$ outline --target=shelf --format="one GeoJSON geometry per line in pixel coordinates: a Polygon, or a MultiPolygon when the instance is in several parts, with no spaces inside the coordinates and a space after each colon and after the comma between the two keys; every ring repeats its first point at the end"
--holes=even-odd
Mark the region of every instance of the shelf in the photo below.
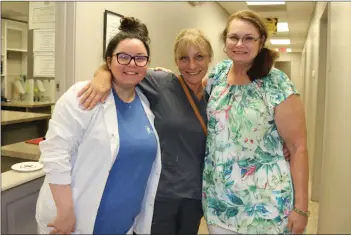
{"type": "Polygon", "coordinates": [[[27,74],[21,73],[9,73],[11,74],[7,74],[7,76],[18,76],[25,75],[27,74]]]}
{"type": "Polygon", "coordinates": [[[28,51],[25,49],[21,49],[11,48],[7,48],[7,51],[10,52],[21,52],[25,53],[28,51]]]}
{"type": "Polygon", "coordinates": [[[19,78],[27,70],[28,56],[31,51],[28,47],[28,24],[15,21],[2,19],[1,22],[2,27],[1,32],[2,32],[1,39],[2,46],[0,54],[2,54],[1,59],[2,63],[1,80],[0,78],[2,87],[1,92],[3,92],[5,96],[11,99],[13,95],[12,88],[12,84],[13,80],[19,78]]]}

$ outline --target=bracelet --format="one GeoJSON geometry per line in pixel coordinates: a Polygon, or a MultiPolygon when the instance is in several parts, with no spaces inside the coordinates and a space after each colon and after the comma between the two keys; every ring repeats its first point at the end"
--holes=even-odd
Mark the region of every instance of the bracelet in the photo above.
{"type": "Polygon", "coordinates": [[[293,210],[295,212],[298,214],[308,218],[310,214],[310,211],[304,211],[297,209],[299,208],[294,207],[293,210]]]}

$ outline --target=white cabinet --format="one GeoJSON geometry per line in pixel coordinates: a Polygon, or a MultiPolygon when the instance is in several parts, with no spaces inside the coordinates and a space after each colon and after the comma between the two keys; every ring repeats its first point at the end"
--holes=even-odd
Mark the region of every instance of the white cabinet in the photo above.
{"type": "Polygon", "coordinates": [[[1,51],[1,93],[6,97],[11,99],[15,94],[13,94],[13,83],[23,75],[27,76],[27,59],[28,37],[28,24],[26,23],[3,19],[1,19],[1,26],[2,30],[1,35],[2,44],[1,51]]]}
{"type": "Polygon", "coordinates": [[[1,234],[37,234],[37,225],[35,217],[36,205],[37,200],[42,183],[43,183],[44,177],[40,177],[42,178],[37,179],[2,192],[1,207],[1,234]]]}

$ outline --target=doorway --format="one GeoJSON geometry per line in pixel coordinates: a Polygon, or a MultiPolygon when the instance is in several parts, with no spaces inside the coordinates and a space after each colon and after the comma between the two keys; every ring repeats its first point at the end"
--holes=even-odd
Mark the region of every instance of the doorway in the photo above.
{"type": "Polygon", "coordinates": [[[276,61],[274,67],[282,71],[291,79],[291,61],[276,61]]]}

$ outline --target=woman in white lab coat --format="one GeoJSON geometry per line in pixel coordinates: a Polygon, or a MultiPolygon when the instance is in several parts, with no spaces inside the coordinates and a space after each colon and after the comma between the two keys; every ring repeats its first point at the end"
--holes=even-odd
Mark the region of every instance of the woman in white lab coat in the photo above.
{"type": "Polygon", "coordinates": [[[39,234],[68,234],[72,233],[83,234],[125,234],[134,232],[138,234],[150,234],[154,200],[158,184],[161,167],[160,151],[158,138],[154,126],[154,117],[149,108],[149,103],[143,94],[135,87],[145,76],[150,55],[148,31],[145,25],[133,18],[123,18],[121,22],[120,31],[110,42],[106,50],[105,60],[113,75],[113,86],[105,103],[97,106],[91,111],[81,109],[77,97],[78,92],[87,82],[80,82],[74,85],[60,98],[55,107],[45,141],[41,142],[40,149],[42,154],[40,160],[44,165],[46,176],[38,198],[36,216],[38,224],[39,234]]]}

